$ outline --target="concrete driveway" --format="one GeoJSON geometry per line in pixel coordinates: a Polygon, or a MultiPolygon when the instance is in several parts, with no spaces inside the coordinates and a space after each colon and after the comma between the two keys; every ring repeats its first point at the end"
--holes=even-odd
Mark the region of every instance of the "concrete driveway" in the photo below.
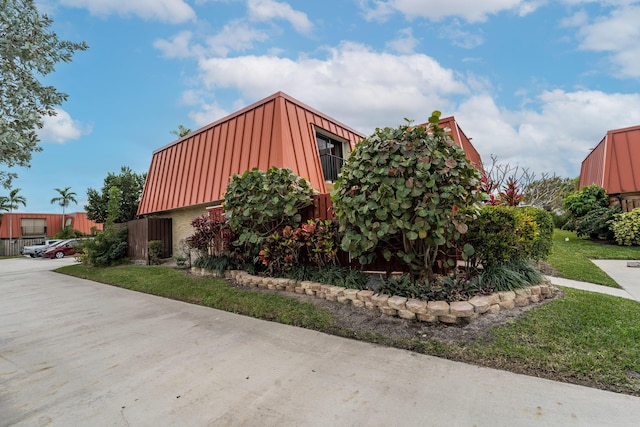
{"type": "Polygon", "coordinates": [[[50,272],[51,268],[74,261],[21,258],[0,261],[0,425],[5,426],[245,426],[444,426],[591,426],[600,425],[637,426],[640,410],[640,398],[477,367],[276,324],[134,292],[50,272]]]}

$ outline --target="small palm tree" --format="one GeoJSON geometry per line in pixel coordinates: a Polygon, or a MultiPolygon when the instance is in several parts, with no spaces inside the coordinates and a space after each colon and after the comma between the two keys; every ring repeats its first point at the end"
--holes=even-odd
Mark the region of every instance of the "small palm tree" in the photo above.
{"type": "Polygon", "coordinates": [[[71,191],[70,192],[71,187],[67,187],[64,189],[55,188],[54,190],[58,192],[59,196],[51,199],[51,204],[57,204],[61,206],[63,210],[62,221],[62,228],[64,232],[65,226],[65,211],[66,207],[70,205],[71,201],[72,202],[77,205],[77,200],[75,199],[76,193],[71,191]]]}
{"type": "Polygon", "coordinates": [[[0,210],[8,211],[10,214],[9,221],[10,219],[9,232],[9,241],[12,241],[12,221],[13,217],[12,214],[13,210],[18,208],[20,204],[26,207],[26,200],[23,196],[18,194],[20,190],[19,188],[10,190],[9,197],[0,197],[0,210]]]}

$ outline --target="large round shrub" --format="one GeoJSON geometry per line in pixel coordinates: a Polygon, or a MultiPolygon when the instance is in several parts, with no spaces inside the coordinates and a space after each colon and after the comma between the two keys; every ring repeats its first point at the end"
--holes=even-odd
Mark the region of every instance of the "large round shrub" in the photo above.
{"type": "Polygon", "coordinates": [[[405,125],[395,128],[377,129],[375,133],[358,144],[343,168],[332,195],[335,211],[340,223],[340,230],[345,233],[342,242],[343,249],[358,257],[361,263],[368,264],[374,260],[377,252],[390,260],[394,255],[410,266],[414,276],[432,278],[440,254],[447,251],[467,228],[462,221],[458,221],[455,214],[456,209],[470,205],[482,199],[482,195],[477,191],[480,181],[480,175],[467,160],[464,153],[438,124],[440,113],[434,112],[427,127],[413,127],[405,125]]]}
{"type": "Polygon", "coordinates": [[[244,256],[248,261],[257,256],[265,239],[284,227],[289,226],[295,228],[300,226],[301,218],[299,210],[312,204],[313,189],[306,180],[294,174],[291,170],[273,167],[265,172],[256,168],[241,175],[234,175],[227,188],[224,198],[224,206],[226,218],[230,228],[238,237],[233,243],[244,250],[244,256]]]}
{"type": "Polygon", "coordinates": [[[609,206],[609,200],[605,190],[603,188],[596,185],[592,185],[581,188],[582,189],[566,197],[563,203],[564,209],[570,212],[575,218],[579,218],[596,209],[609,206]]]}
{"type": "Polygon", "coordinates": [[[640,207],[628,212],[616,215],[611,224],[611,228],[614,234],[616,242],[620,245],[630,246],[633,245],[640,245],[640,207]]]}

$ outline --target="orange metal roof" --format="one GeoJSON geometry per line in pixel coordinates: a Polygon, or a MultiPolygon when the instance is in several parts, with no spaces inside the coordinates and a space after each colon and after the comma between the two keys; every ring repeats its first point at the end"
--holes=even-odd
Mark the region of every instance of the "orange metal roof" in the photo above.
{"type": "MultiPolygon", "coordinates": [[[[323,194],[326,190],[314,129],[319,128],[348,142],[352,149],[364,136],[356,131],[281,92],[272,95],[241,110],[206,126],[154,152],[137,215],[142,215],[202,204],[209,204],[222,200],[231,176],[255,168],[266,170],[273,166],[290,169],[297,174],[309,180],[312,186],[323,194]]],[[[440,125],[451,129],[452,138],[466,153],[467,157],[478,169],[482,170],[481,157],[452,116],[441,120],[440,125]]]]}
{"type": "MultiPolygon", "coordinates": [[[[451,116],[440,119],[439,124],[440,128],[447,128],[451,130],[447,133],[450,134],[457,145],[465,151],[466,157],[475,168],[481,172],[484,171],[480,154],[471,143],[471,141],[462,130],[456,121],[454,116],[451,116]]],[[[427,126],[429,123],[424,123],[419,126],[427,126]]]]}
{"type": "MultiPolygon", "coordinates": [[[[0,216],[0,238],[9,238],[9,230],[11,224],[11,238],[22,238],[21,219],[46,219],[47,236],[52,236],[61,231],[62,231],[62,214],[25,213],[16,212],[12,213],[6,213],[0,216]]],[[[72,228],[86,234],[91,234],[91,227],[97,227],[97,229],[102,230],[102,224],[98,224],[92,221],[88,220],[86,212],[70,213],[65,215],[65,220],[71,217],[71,224],[72,228]]]]}
{"type": "Polygon", "coordinates": [[[300,176],[307,178],[313,187],[324,193],[326,189],[314,129],[319,128],[347,141],[352,148],[365,136],[281,92],[278,92],[258,102],[202,128],[154,152],[138,211],[141,215],[184,207],[215,202],[223,199],[230,176],[255,168],[266,170],[273,166],[290,169],[300,176]]]}
{"type": "Polygon", "coordinates": [[[603,187],[609,195],[634,192],[640,191],[640,126],[626,128],[608,131],[606,135],[585,159],[582,163],[580,177],[579,188],[593,184],[603,187]]]}

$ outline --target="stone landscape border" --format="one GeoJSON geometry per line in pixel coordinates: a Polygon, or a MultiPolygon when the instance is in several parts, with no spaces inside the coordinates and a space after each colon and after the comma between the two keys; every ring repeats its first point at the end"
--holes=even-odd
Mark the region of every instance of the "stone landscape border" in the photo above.
{"type": "MultiPolygon", "coordinates": [[[[240,270],[229,270],[225,272],[224,277],[246,287],[292,292],[313,296],[324,299],[377,311],[388,316],[431,323],[455,324],[464,321],[471,321],[484,314],[494,314],[504,310],[510,310],[516,307],[523,307],[549,298],[553,298],[558,289],[547,280],[540,284],[510,291],[503,291],[483,296],[476,296],[466,301],[449,302],[443,301],[427,301],[383,294],[379,294],[372,290],[358,290],[308,281],[297,281],[292,279],[255,276],[240,270]]],[[[214,271],[192,267],[191,271],[194,275],[209,276],[221,276],[214,271]]]]}

